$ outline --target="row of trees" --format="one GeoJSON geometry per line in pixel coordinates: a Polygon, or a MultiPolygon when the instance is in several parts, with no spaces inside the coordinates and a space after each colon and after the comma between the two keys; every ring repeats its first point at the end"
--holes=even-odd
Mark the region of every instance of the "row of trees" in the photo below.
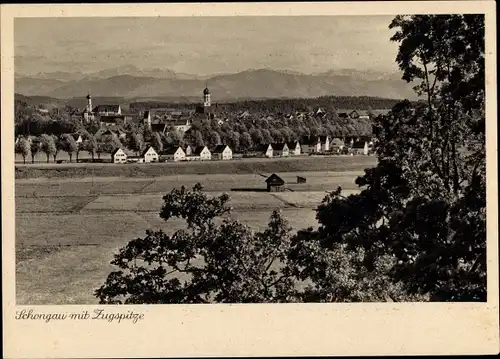
{"type": "Polygon", "coordinates": [[[15,152],[19,154],[23,157],[23,162],[26,163],[26,159],[30,157],[33,164],[37,154],[42,153],[46,155],[47,164],[52,157],[55,162],[60,151],[68,153],[70,162],[72,161],[73,155],[76,155],[76,161],[79,162],[79,154],[84,151],[91,155],[93,161],[96,155],[99,159],[102,153],[106,153],[110,154],[117,148],[127,147],[138,155],[149,143],[158,151],[163,150],[163,143],[159,133],[154,133],[146,142],[142,134],[138,133],[128,132],[125,138],[121,139],[115,134],[98,136],[82,130],[81,134],[83,141],[78,143],[72,134],[64,134],[59,136],[43,134],[39,136],[26,136],[20,137],[15,146],[15,152]]]}
{"type": "MultiPolygon", "coordinates": [[[[272,114],[278,112],[284,114],[288,114],[298,112],[313,112],[319,107],[329,112],[334,112],[335,109],[342,108],[365,110],[372,108],[377,109],[381,109],[390,108],[396,104],[397,100],[363,96],[322,96],[322,97],[306,99],[279,99],[251,100],[239,101],[231,103],[218,103],[216,108],[223,113],[237,113],[243,111],[262,114],[272,114]]],[[[147,102],[141,101],[130,103],[130,109],[136,112],[157,108],[187,109],[194,110],[198,104],[198,100],[195,98],[193,103],[181,103],[177,102],[173,103],[166,102],[152,101],[147,102]]]]}
{"type": "Polygon", "coordinates": [[[484,100],[485,90],[484,61],[484,15],[414,15],[395,17],[389,28],[397,30],[391,40],[400,43],[397,62],[406,80],[417,84],[416,91],[426,96],[427,102],[416,108],[406,100],[398,103],[387,116],[375,120],[375,148],[379,157],[377,166],[367,170],[355,182],[363,188],[359,194],[344,196],[340,188],[328,194],[317,208],[318,230],[308,229],[292,234],[286,221],[278,211],[273,212],[266,229],[255,233],[239,222],[228,218],[228,196],[208,197],[199,184],[189,191],[183,187],[165,195],[160,215],[162,219],[183,218],[187,227],[171,234],[160,231],[147,231],[145,237],[132,240],[116,255],[112,263],[118,267],[95,293],[101,303],[314,302],[393,301],[486,301],[486,173],[484,100]]]}

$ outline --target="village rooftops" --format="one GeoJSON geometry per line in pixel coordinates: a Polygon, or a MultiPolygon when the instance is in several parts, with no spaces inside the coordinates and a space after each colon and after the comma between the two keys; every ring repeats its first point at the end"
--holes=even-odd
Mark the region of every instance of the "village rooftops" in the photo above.
{"type": "Polygon", "coordinates": [[[268,150],[269,146],[269,144],[262,144],[255,146],[253,150],[256,152],[266,152],[268,150]]]}
{"type": "Polygon", "coordinates": [[[227,148],[225,147],[229,147],[226,145],[217,145],[212,151],[212,153],[223,153],[223,151],[227,148]]]}
{"type": "Polygon", "coordinates": [[[207,147],[205,146],[199,146],[194,148],[193,153],[195,155],[200,155],[202,151],[207,147]]]}
{"type": "MultiPolygon", "coordinates": [[[[166,155],[172,155],[176,153],[179,149],[181,147],[177,146],[172,146],[174,147],[170,147],[164,150],[161,154],[166,155]]],[[[182,148],[181,149],[182,151],[182,148]]]]}
{"type": "Polygon", "coordinates": [[[144,157],[149,150],[151,149],[155,150],[154,149],[152,146],[147,146],[142,152],[140,156],[140,157],[144,157]]]}

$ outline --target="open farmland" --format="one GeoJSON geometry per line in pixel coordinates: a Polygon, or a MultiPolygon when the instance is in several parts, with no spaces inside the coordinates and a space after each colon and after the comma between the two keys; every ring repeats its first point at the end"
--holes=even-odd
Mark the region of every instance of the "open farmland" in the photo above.
{"type": "Polygon", "coordinates": [[[65,178],[110,177],[145,178],[166,176],[220,174],[254,174],[278,172],[343,171],[358,171],[363,168],[375,166],[377,162],[376,156],[347,156],[338,155],[334,156],[301,156],[282,158],[253,158],[237,159],[226,161],[202,161],[137,164],[87,163],[68,163],[60,164],[54,163],[16,164],[15,173],[15,179],[44,178],[65,178]]]}
{"type": "Polygon", "coordinates": [[[98,303],[92,292],[101,285],[110,271],[116,269],[109,264],[117,250],[125,245],[129,240],[142,236],[147,229],[161,229],[170,232],[183,226],[183,221],[177,219],[165,222],[159,216],[163,196],[172,189],[183,185],[190,187],[199,181],[210,195],[228,193],[231,198],[230,203],[233,208],[232,217],[239,220],[256,230],[263,230],[273,209],[280,207],[294,230],[316,226],[315,209],[328,191],[342,185],[347,194],[356,192],[355,178],[363,173],[362,167],[358,166],[357,170],[345,171],[311,172],[298,171],[280,173],[290,191],[279,193],[261,192],[265,187],[265,179],[272,171],[249,174],[218,174],[196,175],[180,174],[172,176],[150,177],[103,177],[71,179],[65,178],[33,178],[16,180],[16,291],[18,304],[92,304],[98,303]],[[308,181],[304,184],[296,184],[296,176],[306,177],[308,181]]]}

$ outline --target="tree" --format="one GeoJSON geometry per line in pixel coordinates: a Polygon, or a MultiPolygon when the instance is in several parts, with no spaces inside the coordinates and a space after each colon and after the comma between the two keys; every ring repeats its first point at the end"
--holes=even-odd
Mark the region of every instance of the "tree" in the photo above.
{"type": "Polygon", "coordinates": [[[24,165],[26,162],[26,157],[30,155],[31,151],[31,146],[29,141],[26,137],[22,136],[24,137],[19,138],[18,142],[15,146],[15,152],[22,155],[24,165]]]}
{"type": "Polygon", "coordinates": [[[217,132],[213,131],[210,133],[209,142],[210,146],[213,148],[221,144],[221,140],[220,136],[217,132]]]}
{"type": "Polygon", "coordinates": [[[30,151],[31,155],[32,163],[34,163],[35,156],[38,154],[41,149],[41,141],[39,137],[37,137],[33,136],[32,138],[31,136],[30,151]]]}
{"type": "Polygon", "coordinates": [[[101,152],[102,152],[110,154],[116,149],[122,147],[122,145],[120,141],[117,136],[114,134],[113,135],[105,136],[101,139],[100,143],[98,143],[98,155],[99,157],[101,152]]]}
{"type": "Polygon", "coordinates": [[[56,135],[51,135],[52,138],[55,146],[55,151],[52,153],[54,162],[56,162],[57,158],[57,156],[60,150],[62,150],[61,143],[61,142],[60,138],[56,135]]]}
{"type": "Polygon", "coordinates": [[[152,136],[152,145],[155,149],[157,152],[161,152],[163,149],[163,144],[162,139],[159,132],[154,132],[152,136]]]}
{"type": "MultiPolygon", "coordinates": [[[[313,241],[327,250],[338,245],[343,245],[351,251],[364,251],[364,261],[367,269],[372,272],[381,258],[393,258],[389,273],[392,284],[400,283],[409,295],[428,295],[431,300],[448,301],[486,301],[485,147],[484,126],[484,50],[484,18],[480,15],[415,16],[406,17],[396,16],[390,27],[399,29],[392,39],[400,43],[397,59],[405,80],[417,82],[416,91],[427,98],[426,103],[415,106],[407,100],[395,105],[389,115],[376,118],[374,126],[376,140],[374,146],[379,158],[378,164],[356,180],[357,184],[365,188],[360,194],[344,197],[339,190],[329,194],[318,209],[317,216],[320,226],[313,241]]],[[[320,265],[312,255],[308,262],[309,269],[320,265]]]]}
{"type": "Polygon", "coordinates": [[[47,163],[49,163],[49,159],[51,155],[54,156],[57,152],[56,143],[55,145],[54,139],[53,137],[46,134],[42,134],[40,138],[41,148],[42,152],[46,153],[47,163]]]}
{"type": "MultiPolygon", "coordinates": [[[[78,151],[78,146],[74,138],[71,134],[65,134],[61,136],[60,144],[60,148],[64,151],[68,153],[70,162],[72,162],[72,154],[78,151]]],[[[77,161],[78,163],[78,158],[77,161]]]]}
{"type": "Polygon", "coordinates": [[[262,133],[259,129],[255,128],[250,131],[251,138],[253,143],[258,145],[262,145],[263,143],[263,137],[262,133]]]}
{"type": "MultiPolygon", "coordinates": [[[[137,153],[135,155],[139,155],[140,151],[142,151],[144,147],[144,141],[142,136],[138,133],[129,132],[127,135],[127,147],[131,150],[137,153]]],[[[111,153],[116,147],[120,147],[115,145],[117,145],[117,144],[115,140],[111,141],[107,141],[106,144],[107,142],[106,148],[110,149],[110,146],[114,148],[108,153],[111,153]]],[[[108,152],[106,149],[104,152],[108,152]]]]}
{"type": "Polygon", "coordinates": [[[247,132],[243,132],[240,137],[240,150],[244,153],[245,153],[250,149],[254,146],[253,145],[252,139],[249,133],[247,132]]]}
{"type": "Polygon", "coordinates": [[[112,263],[120,269],[110,273],[105,282],[95,293],[101,304],[140,304],[188,303],[285,302],[293,300],[294,287],[291,273],[287,269],[288,253],[291,249],[290,230],[286,221],[277,210],[271,215],[267,229],[262,232],[254,233],[247,227],[226,216],[231,209],[227,204],[229,198],[226,194],[216,197],[209,197],[202,192],[202,187],[198,183],[192,190],[176,189],[164,196],[164,204],[159,215],[166,221],[175,218],[183,218],[186,222],[186,228],[178,230],[171,235],[160,231],[147,231],[145,237],[130,241],[115,257],[112,263]],[[178,278],[179,274],[186,278],[181,282],[178,278]],[[219,225],[216,220],[225,216],[219,225]]]}
{"type": "Polygon", "coordinates": [[[95,137],[96,136],[90,135],[84,140],[83,144],[83,148],[91,155],[92,159],[92,161],[94,161],[94,157],[97,152],[98,154],[98,143],[95,137]]]}

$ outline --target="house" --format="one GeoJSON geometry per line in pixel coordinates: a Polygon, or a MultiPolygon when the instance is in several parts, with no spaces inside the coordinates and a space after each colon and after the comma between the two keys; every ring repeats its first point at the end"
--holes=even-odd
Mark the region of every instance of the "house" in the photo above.
{"type": "Polygon", "coordinates": [[[360,116],[358,112],[358,111],[351,109],[337,109],[336,112],[339,118],[350,119],[358,119],[360,116]]]}
{"type": "Polygon", "coordinates": [[[165,157],[166,161],[181,161],[186,159],[186,154],[182,148],[180,147],[172,147],[167,149],[161,154],[165,157]]]}
{"type": "Polygon", "coordinates": [[[289,149],[289,154],[292,155],[300,155],[301,153],[301,147],[299,142],[297,140],[296,142],[292,142],[287,144],[287,145],[289,149]]]}
{"type": "Polygon", "coordinates": [[[113,163],[126,163],[127,161],[127,155],[121,148],[117,148],[112,152],[111,157],[113,163]]]}
{"type": "Polygon", "coordinates": [[[258,156],[264,156],[270,158],[274,157],[273,156],[273,149],[271,144],[267,144],[269,145],[259,145],[254,148],[251,152],[258,156]]]}
{"type": "Polygon", "coordinates": [[[283,179],[275,174],[274,173],[269,177],[267,178],[265,182],[267,183],[267,191],[270,192],[283,192],[285,183],[283,179]]]}
{"type": "Polygon", "coordinates": [[[158,154],[152,146],[148,146],[142,153],[140,157],[142,158],[144,163],[157,162],[158,162],[159,158],[159,156],[158,154]]]}
{"type": "Polygon", "coordinates": [[[368,142],[366,141],[355,141],[352,146],[351,149],[351,154],[362,154],[367,155],[368,153],[368,142]]]}
{"type": "Polygon", "coordinates": [[[213,149],[212,154],[212,158],[218,160],[230,160],[234,157],[232,151],[229,146],[225,145],[218,145],[213,149]]]}
{"type": "Polygon", "coordinates": [[[271,145],[273,152],[273,156],[276,157],[288,157],[289,155],[289,149],[286,143],[273,143],[271,145]]]}
{"type": "Polygon", "coordinates": [[[320,138],[318,137],[312,137],[308,138],[305,138],[301,140],[301,152],[306,154],[317,153],[321,152],[321,145],[320,138]]]}
{"type": "Polygon", "coordinates": [[[329,152],[330,150],[330,138],[327,134],[327,136],[320,136],[321,150],[321,152],[329,152]]]}
{"type": "Polygon", "coordinates": [[[95,114],[102,116],[119,115],[121,115],[121,105],[112,104],[110,105],[99,105],[94,108],[92,112],[95,114]]]}
{"type": "Polygon", "coordinates": [[[358,112],[360,121],[361,120],[369,120],[370,118],[370,114],[368,110],[361,110],[359,111],[358,112]]]}
{"type": "Polygon", "coordinates": [[[335,152],[341,152],[344,147],[345,146],[343,141],[339,138],[333,138],[330,143],[330,149],[335,152]]]}
{"type": "Polygon", "coordinates": [[[120,115],[103,115],[99,116],[99,121],[101,125],[108,126],[116,126],[121,125],[121,126],[125,125],[128,120],[130,123],[131,118],[130,116],[120,115]]]}
{"type": "Polygon", "coordinates": [[[185,120],[179,119],[174,120],[168,121],[168,124],[173,126],[178,132],[181,135],[188,131],[191,127],[191,120],[189,119],[183,119],[185,120]]]}
{"type": "Polygon", "coordinates": [[[207,146],[200,146],[194,149],[194,155],[198,156],[200,160],[211,160],[211,153],[207,146]]]}
{"type": "Polygon", "coordinates": [[[186,156],[190,156],[193,155],[193,148],[189,145],[187,145],[184,150],[184,151],[186,155],[186,156]]]}

